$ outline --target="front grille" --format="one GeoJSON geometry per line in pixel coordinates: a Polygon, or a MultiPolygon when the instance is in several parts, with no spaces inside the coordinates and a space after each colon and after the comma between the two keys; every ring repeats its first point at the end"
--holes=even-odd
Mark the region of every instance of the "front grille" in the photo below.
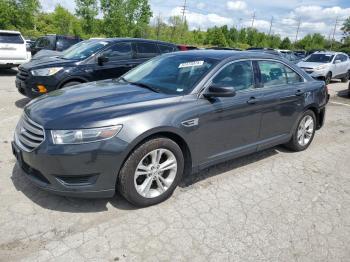
{"type": "Polygon", "coordinates": [[[30,119],[24,114],[23,115],[18,124],[16,128],[15,135],[15,141],[17,145],[25,151],[30,152],[37,148],[45,139],[45,132],[43,128],[41,126],[30,119]]]}
{"type": "Polygon", "coordinates": [[[24,69],[20,67],[19,66],[19,70],[17,74],[17,78],[18,78],[23,81],[27,79],[29,75],[29,71],[24,69]]]}

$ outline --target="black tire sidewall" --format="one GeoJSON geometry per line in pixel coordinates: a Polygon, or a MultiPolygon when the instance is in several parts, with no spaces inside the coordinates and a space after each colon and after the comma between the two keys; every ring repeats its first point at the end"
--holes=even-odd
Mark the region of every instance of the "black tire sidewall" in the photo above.
{"type": "Polygon", "coordinates": [[[144,207],[154,205],[164,201],[170,197],[180,181],[183,174],[184,168],[184,157],[181,149],[174,141],[167,138],[160,137],[145,142],[135,149],[128,158],[125,162],[120,172],[118,179],[118,189],[121,194],[132,204],[140,207],[144,207]],[[150,152],[160,148],[162,148],[170,150],[176,158],[177,162],[177,171],[176,176],[172,184],[168,190],[161,195],[157,197],[153,198],[146,198],[140,195],[137,191],[134,184],[134,174],[137,166],[144,156],[150,152]]]}
{"type": "Polygon", "coordinates": [[[330,72],[326,75],[325,80],[326,84],[330,84],[331,80],[332,80],[332,76],[330,72]]]}
{"type": "Polygon", "coordinates": [[[81,82],[75,81],[70,81],[72,82],[68,82],[63,85],[62,88],[68,87],[76,85],[81,84],[81,82]]]}
{"type": "Polygon", "coordinates": [[[300,118],[295,129],[292,140],[292,145],[296,152],[297,151],[302,151],[307,149],[311,144],[314,138],[316,130],[317,125],[315,113],[311,110],[306,110],[300,118]],[[313,118],[314,124],[314,128],[312,136],[308,144],[304,146],[303,146],[299,144],[297,136],[298,132],[298,128],[303,118],[308,115],[311,116],[313,118]]]}

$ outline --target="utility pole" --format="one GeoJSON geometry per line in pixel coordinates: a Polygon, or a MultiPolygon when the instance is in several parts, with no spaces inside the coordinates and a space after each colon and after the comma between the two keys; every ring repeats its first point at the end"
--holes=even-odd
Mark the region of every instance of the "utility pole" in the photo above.
{"type": "Polygon", "coordinates": [[[271,34],[273,23],[273,18],[274,20],[273,15],[271,18],[269,31],[268,35],[270,36],[271,34]]]}
{"type": "Polygon", "coordinates": [[[297,42],[298,38],[299,31],[300,29],[301,22],[301,18],[299,18],[298,23],[296,35],[295,42],[297,42]]]}
{"type": "Polygon", "coordinates": [[[238,31],[240,27],[241,29],[241,23],[243,19],[241,18],[239,18],[238,24],[237,24],[236,28],[238,31]]]}
{"type": "Polygon", "coordinates": [[[255,10],[252,17],[252,23],[251,28],[255,27],[254,26],[254,24],[256,16],[255,10]]]}
{"type": "Polygon", "coordinates": [[[335,40],[335,34],[338,22],[338,17],[336,17],[336,20],[334,26],[332,38],[330,49],[331,50],[332,50],[333,44],[335,40]]]}
{"type": "Polygon", "coordinates": [[[185,16],[187,9],[187,0],[184,0],[184,5],[182,7],[182,22],[185,22],[185,16]]]}

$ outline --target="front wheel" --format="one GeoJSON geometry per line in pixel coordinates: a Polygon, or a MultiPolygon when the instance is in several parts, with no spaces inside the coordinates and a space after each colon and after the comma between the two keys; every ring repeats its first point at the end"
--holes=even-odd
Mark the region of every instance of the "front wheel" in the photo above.
{"type": "Polygon", "coordinates": [[[160,137],[148,141],[141,145],[133,151],[124,164],[120,172],[117,186],[124,198],[134,205],[142,207],[153,205],[161,202],[170,197],[177,186],[182,176],[184,168],[184,157],[181,149],[174,141],[167,138],[160,137]]]}
{"type": "Polygon", "coordinates": [[[341,78],[341,82],[344,83],[348,82],[350,75],[350,71],[348,72],[347,72],[346,76],[343,78],[341,78]]]}
{"type": "Polygon", "coordinates": [[[316,118],[314,112],[310,110],[307,110],[302,116],[299,121],[296,130],[295,130],[291,139],[286,146],[293,151],[302,151],[308,148],[312,141],[314,137],[316,128],[316,118]]]}
{"type": "Polygon", "coordinates": [[[81,82],[75,81],[70,81],[72,82],[68,82],[63,85],[62,88],[68,87],[76,85],[81,84],[81,82]]]}

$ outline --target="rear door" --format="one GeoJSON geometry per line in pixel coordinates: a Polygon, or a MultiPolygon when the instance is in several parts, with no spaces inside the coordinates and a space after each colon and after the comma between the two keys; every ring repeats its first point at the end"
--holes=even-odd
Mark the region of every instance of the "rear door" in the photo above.
{"type": "Polygon", "coordinates": [[[92,74],[94,75],[93,79],[96,80],[115,78],[119,77],[131,69],[138,64],[133,58],[134,56],[131,43],[129,42],[122,42],[111,46],[98,55],[97,57],[102,55],[109,60],[101,65],[99,65],[97,61],[95,62],[92,74]]]}
{"type": "Polygon", "coordinates": [[[140,64],[156,56],[160,55],[160,51],[156,43],[150,42],[135,42],[136,58],[140,64]]]}
{"type": "Polygon", "coordinates": [[[265,142],[267,146],[271,146],[271,144],[277,144],[288,137],[303,109],[306,84],[303,77],[301,76],[288,66],[278,61],[270,60],[255,61],[256,68],[258,69],[260,88],[263,94],[261,103],[263,107],[260,133],[259,138],[260,142],[265,142]]]}
{"type": "Polygon", "coordinates": [[[22,36],[18,33],[10,33],[0,32],[0,59],[5,60],[23,60],[27,59],[26,49],[26,45],[24,40],[22,36]]]}

